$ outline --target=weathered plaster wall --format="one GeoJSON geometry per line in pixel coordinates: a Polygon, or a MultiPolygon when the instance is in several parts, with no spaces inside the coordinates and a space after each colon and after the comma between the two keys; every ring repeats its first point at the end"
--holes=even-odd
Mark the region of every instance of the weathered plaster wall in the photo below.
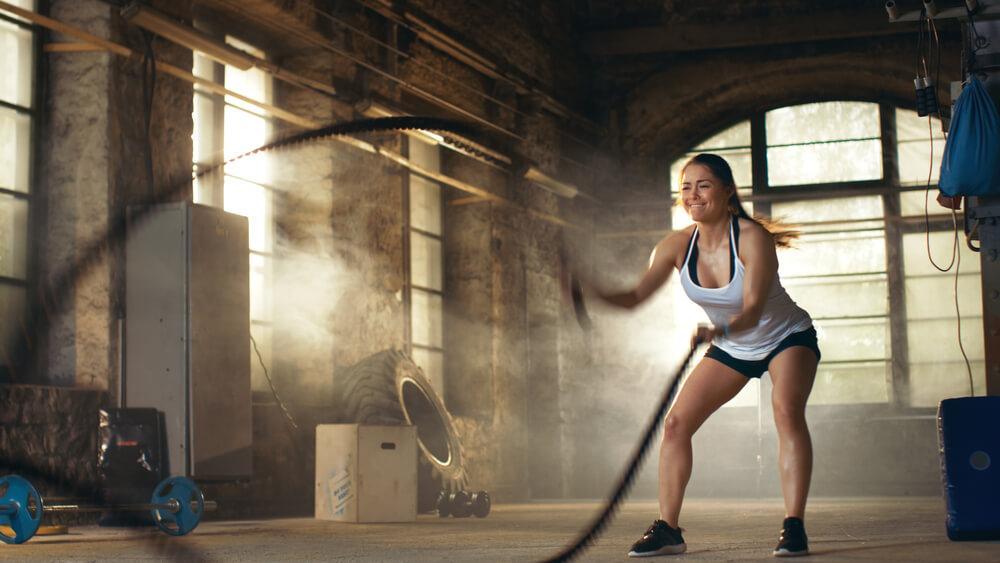
{"type": "MultiPolygon", "coordinates": [[[[46,211],[44,227],[40,229],[41,279],[57,276],[65,265],[76,260],[80,251],[98,238],[108,216],[108,171],[111,159],[107,117],[110,105],[108,89],[112,73],[112,55],[99,52],[82,54],[54,54],[48,59],[47,96],[43,111],[45,127],[50,133],[42,136],[44,147],[39,168],[39,203],[46,211]]],[[[108,325],[110,321],[110,269],[103,262],[93,273],[77,285],[66,307],[53,316],[48,334],[49,347],[47,373],[37,379],[57,384],[106,388],[108,380],[110,353],[108,325]]],[[[54,2],[51,7],[52,16],[75,25],[86,26],[93,34],[111,36],[110,9],[98,2],[54,2]]]]}

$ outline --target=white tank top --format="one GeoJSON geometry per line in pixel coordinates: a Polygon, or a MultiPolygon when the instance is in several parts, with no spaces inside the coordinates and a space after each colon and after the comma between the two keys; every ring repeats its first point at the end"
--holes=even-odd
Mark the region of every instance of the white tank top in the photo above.
{"type": "MultiPolygon", "coordinates": [[[[732,333],[727,337],[721,335],[713,339],[713,344],[735,358],[748,361],[764,359],[788,335],[808,329],[813,323],[807,312],[795,304],[782,286],[776,273],[762,315],[756,326],[750,329],[732,333]]],[[[730,226],[730,249],[734,264],[733,276],[728,285],[717,288],[706,288],[694,283],[689,268],[692,251],[697,243],[699,232],[696,226],[691,238],[680,274],[681,285],[689,298],[703,308],[712,323],[716,326],[728,324],[730,317],[742,311],[745,269],[738,256],[738,250],[733,226],[738,219],[734,218],[730,226]]]]}

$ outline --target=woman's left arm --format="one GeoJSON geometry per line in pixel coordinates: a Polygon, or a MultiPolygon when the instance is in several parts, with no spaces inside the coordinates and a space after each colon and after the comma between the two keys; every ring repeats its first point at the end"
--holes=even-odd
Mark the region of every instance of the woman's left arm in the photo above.
{"type": "Polygon", "coordinates": [[[748,228],[743,229],[740,245],[740,254],[745,270],[742,311],[729,318],[728,332],[737,332],[753,328],[757,325],[763,313],[771,287],[777,274],[778,264],[775,244],[771,235],[761,226],[754,224],[748,228]]]}

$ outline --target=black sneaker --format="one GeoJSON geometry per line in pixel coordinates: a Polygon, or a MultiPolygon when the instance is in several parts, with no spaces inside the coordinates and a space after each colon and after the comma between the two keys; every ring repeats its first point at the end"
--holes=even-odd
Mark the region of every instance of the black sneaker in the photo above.
{"type": "Polygon", "coordinates": [[[656,520],[645,533],[641,539],[634,544],[628,554],[629,557],[644,557],[660,555],[679,554],[686,551],[686,545],[682,536],[680,528],[672,528],[664,520],[656,520]]]}
{"type": "Polygon", "coordinates": [[[809,554],[807,537],[804,528],[804,523],[800,518],[790,517],[784,520],[779,541],[773,552],[774,557],[785,557],[804,556],[809,554]]]}

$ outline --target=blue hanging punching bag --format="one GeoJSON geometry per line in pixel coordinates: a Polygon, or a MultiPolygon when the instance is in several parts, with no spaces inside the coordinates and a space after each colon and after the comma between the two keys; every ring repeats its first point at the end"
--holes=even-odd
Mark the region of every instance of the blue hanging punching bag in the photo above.
{"type": "Polygon", "coordinates": [[[943,484],[947,513],[946,522],[947,534],[950,540],[1000,540],[1000,396],[949,398],[941,402],[938,411],[938,425],[943,484]]]}

